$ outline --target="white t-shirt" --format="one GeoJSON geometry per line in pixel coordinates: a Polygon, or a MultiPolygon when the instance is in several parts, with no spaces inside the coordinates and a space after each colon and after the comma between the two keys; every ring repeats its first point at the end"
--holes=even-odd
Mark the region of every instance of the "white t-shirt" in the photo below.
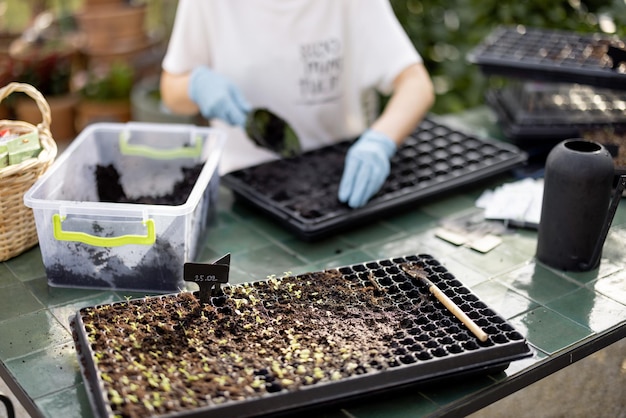
{"type": "MultiPolygon", "coordinates": [[[[388,0],[180,0],[168,48],[162,64],[165,70],[174,74],[185,73],[200,65],[205,65],[230,79],[241,91],[253,108],[266,107],[281,116],[293,126],[305,151],[345,139],[357,137],[371,123],[364,109],[364,99],[376,89],[385,94],[390,93],[394,79],[403,69],[422,60],[394,15],[388,0]]],[[[275,158],[275,154],[255,146],[241,129],[229,127],[223,122],[212,121],[213,126],[227,130],[228,138],[221,161],[220,172],[224,173],[275,158]]]]}

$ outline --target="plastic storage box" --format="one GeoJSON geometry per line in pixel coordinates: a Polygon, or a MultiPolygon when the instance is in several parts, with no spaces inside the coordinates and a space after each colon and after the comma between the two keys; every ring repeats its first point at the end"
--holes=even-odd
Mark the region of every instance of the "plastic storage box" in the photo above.
{"type": "Polygon", "coordinates": [[[219,184],[218,165],[226,134],[215,129],[190,125],[147,123],[96,123],[85,128],[47,172],[24,195],[24,203],[33,209],[41,251],[49,285],[63,287],[119,289],[165,293],[184,289],[183,264],[195,258],[215,210],[219,184]],[[169,205],[160,197],[178,195],[186,174],[195,170],[196,174],[176,204],[169,205]],[[105,184],[97,170],[102,167],[112,168],[118,173],[117,185],[105,184]],[[126,198],[123,202],[102,200],[100,195],[121,187],[126,198]],[[146,196],[159,203],[141,203],[146,196]]]}

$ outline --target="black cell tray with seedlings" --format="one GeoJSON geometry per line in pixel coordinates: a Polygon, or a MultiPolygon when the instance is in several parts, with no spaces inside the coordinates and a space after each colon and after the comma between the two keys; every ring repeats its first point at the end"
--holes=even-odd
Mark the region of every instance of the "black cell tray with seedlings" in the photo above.
{"type": "Polygon", "coordinates": [[[562,83],[576,83],[622,90],[626,89],[626,53],[624,42],[614,36],[603,34],[583,34],[567,31],[526,27],[519,25],[514,27],[505,26],[497,27],[478,45],[466,56],[469,62],[478,65],[485,74],[562,83]]]}
{"type": "Polygon", "coordinates": [[[507,137],[520,146],[528,144],[550,141],[554,143],[566,139],[580,136],[583,132],[606,128],[623,131],[626,127],[626,92],[570,83],[526,82],[512,82],[505,87],[488,91],[486,96],[487,102],[497,115],[499,124],[507,137]]]}
{"type": "Polygon", "coordinates": [[[153,416],[182,417],[255,416],[322,404],[408,383],[423,382],[454,376],[502,372],[512,361],[533,355],[524,336],[484,303],[431,256],[419,255],[381,260],[321,271],[222,287],[222,293],[211,296],[209,303],[201,303],[197,293],[185,292],[82,308],[72,319],[71,324],[83,376],[96,417],[134,417],[153,416]],[[485,335],[481,338],[428,291],[435,285],[485,335]]]}
{"type": "Polygon", "coordinates": [[[425,119],[405,141],[392,158],[390,174],[379,192],[362,208],[352,209],[338,200],[337,196],[346,153],[352,141],[347,141],[310,151],[293,158],[272,161],[226,174],[221,179],[222,183],[233,191],[237,198],[260,209],[304,240],[315,240],[380,217],[393,211],[405,208],[425,199],[505,172],[525,162],[527,158],[526,154],[513,145],[472,135],[450,128],[431,115],[425,119]]]}

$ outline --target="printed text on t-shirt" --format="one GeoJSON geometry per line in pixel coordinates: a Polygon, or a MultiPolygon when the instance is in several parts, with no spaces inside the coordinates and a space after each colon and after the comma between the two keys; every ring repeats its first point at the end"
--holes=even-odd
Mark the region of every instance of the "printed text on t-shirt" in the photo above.
{"type": "Polygon", "coordinates": [[[338,97],[339,84],[342,65],[342,48],[341,41],[336,38],[331,38],[306,44],[300,46],[300,53],[302,65],[302,75],[299,82],[300,86],[300,93],[303,100],[308,103],[318,103],[330,101],[338,97]]]}

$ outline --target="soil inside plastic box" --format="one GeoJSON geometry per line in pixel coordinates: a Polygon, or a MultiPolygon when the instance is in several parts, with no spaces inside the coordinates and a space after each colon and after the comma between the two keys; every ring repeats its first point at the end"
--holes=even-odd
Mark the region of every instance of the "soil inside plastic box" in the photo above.
{"type": "Polygon", "coordinates": [[[128,198],[120,181],[120,174],[113,164],[108,165],[97,165],[94,169],[99,199],[101,202],[124,203],[175,205],[180,205],[186,202],[203,168],[203,164],[199,164],[189,168],[185,167],[181,167],[183,178],[179,181],[175,183],[170,193],[159,195],[145,195],[132,198],[128,198]]]}

